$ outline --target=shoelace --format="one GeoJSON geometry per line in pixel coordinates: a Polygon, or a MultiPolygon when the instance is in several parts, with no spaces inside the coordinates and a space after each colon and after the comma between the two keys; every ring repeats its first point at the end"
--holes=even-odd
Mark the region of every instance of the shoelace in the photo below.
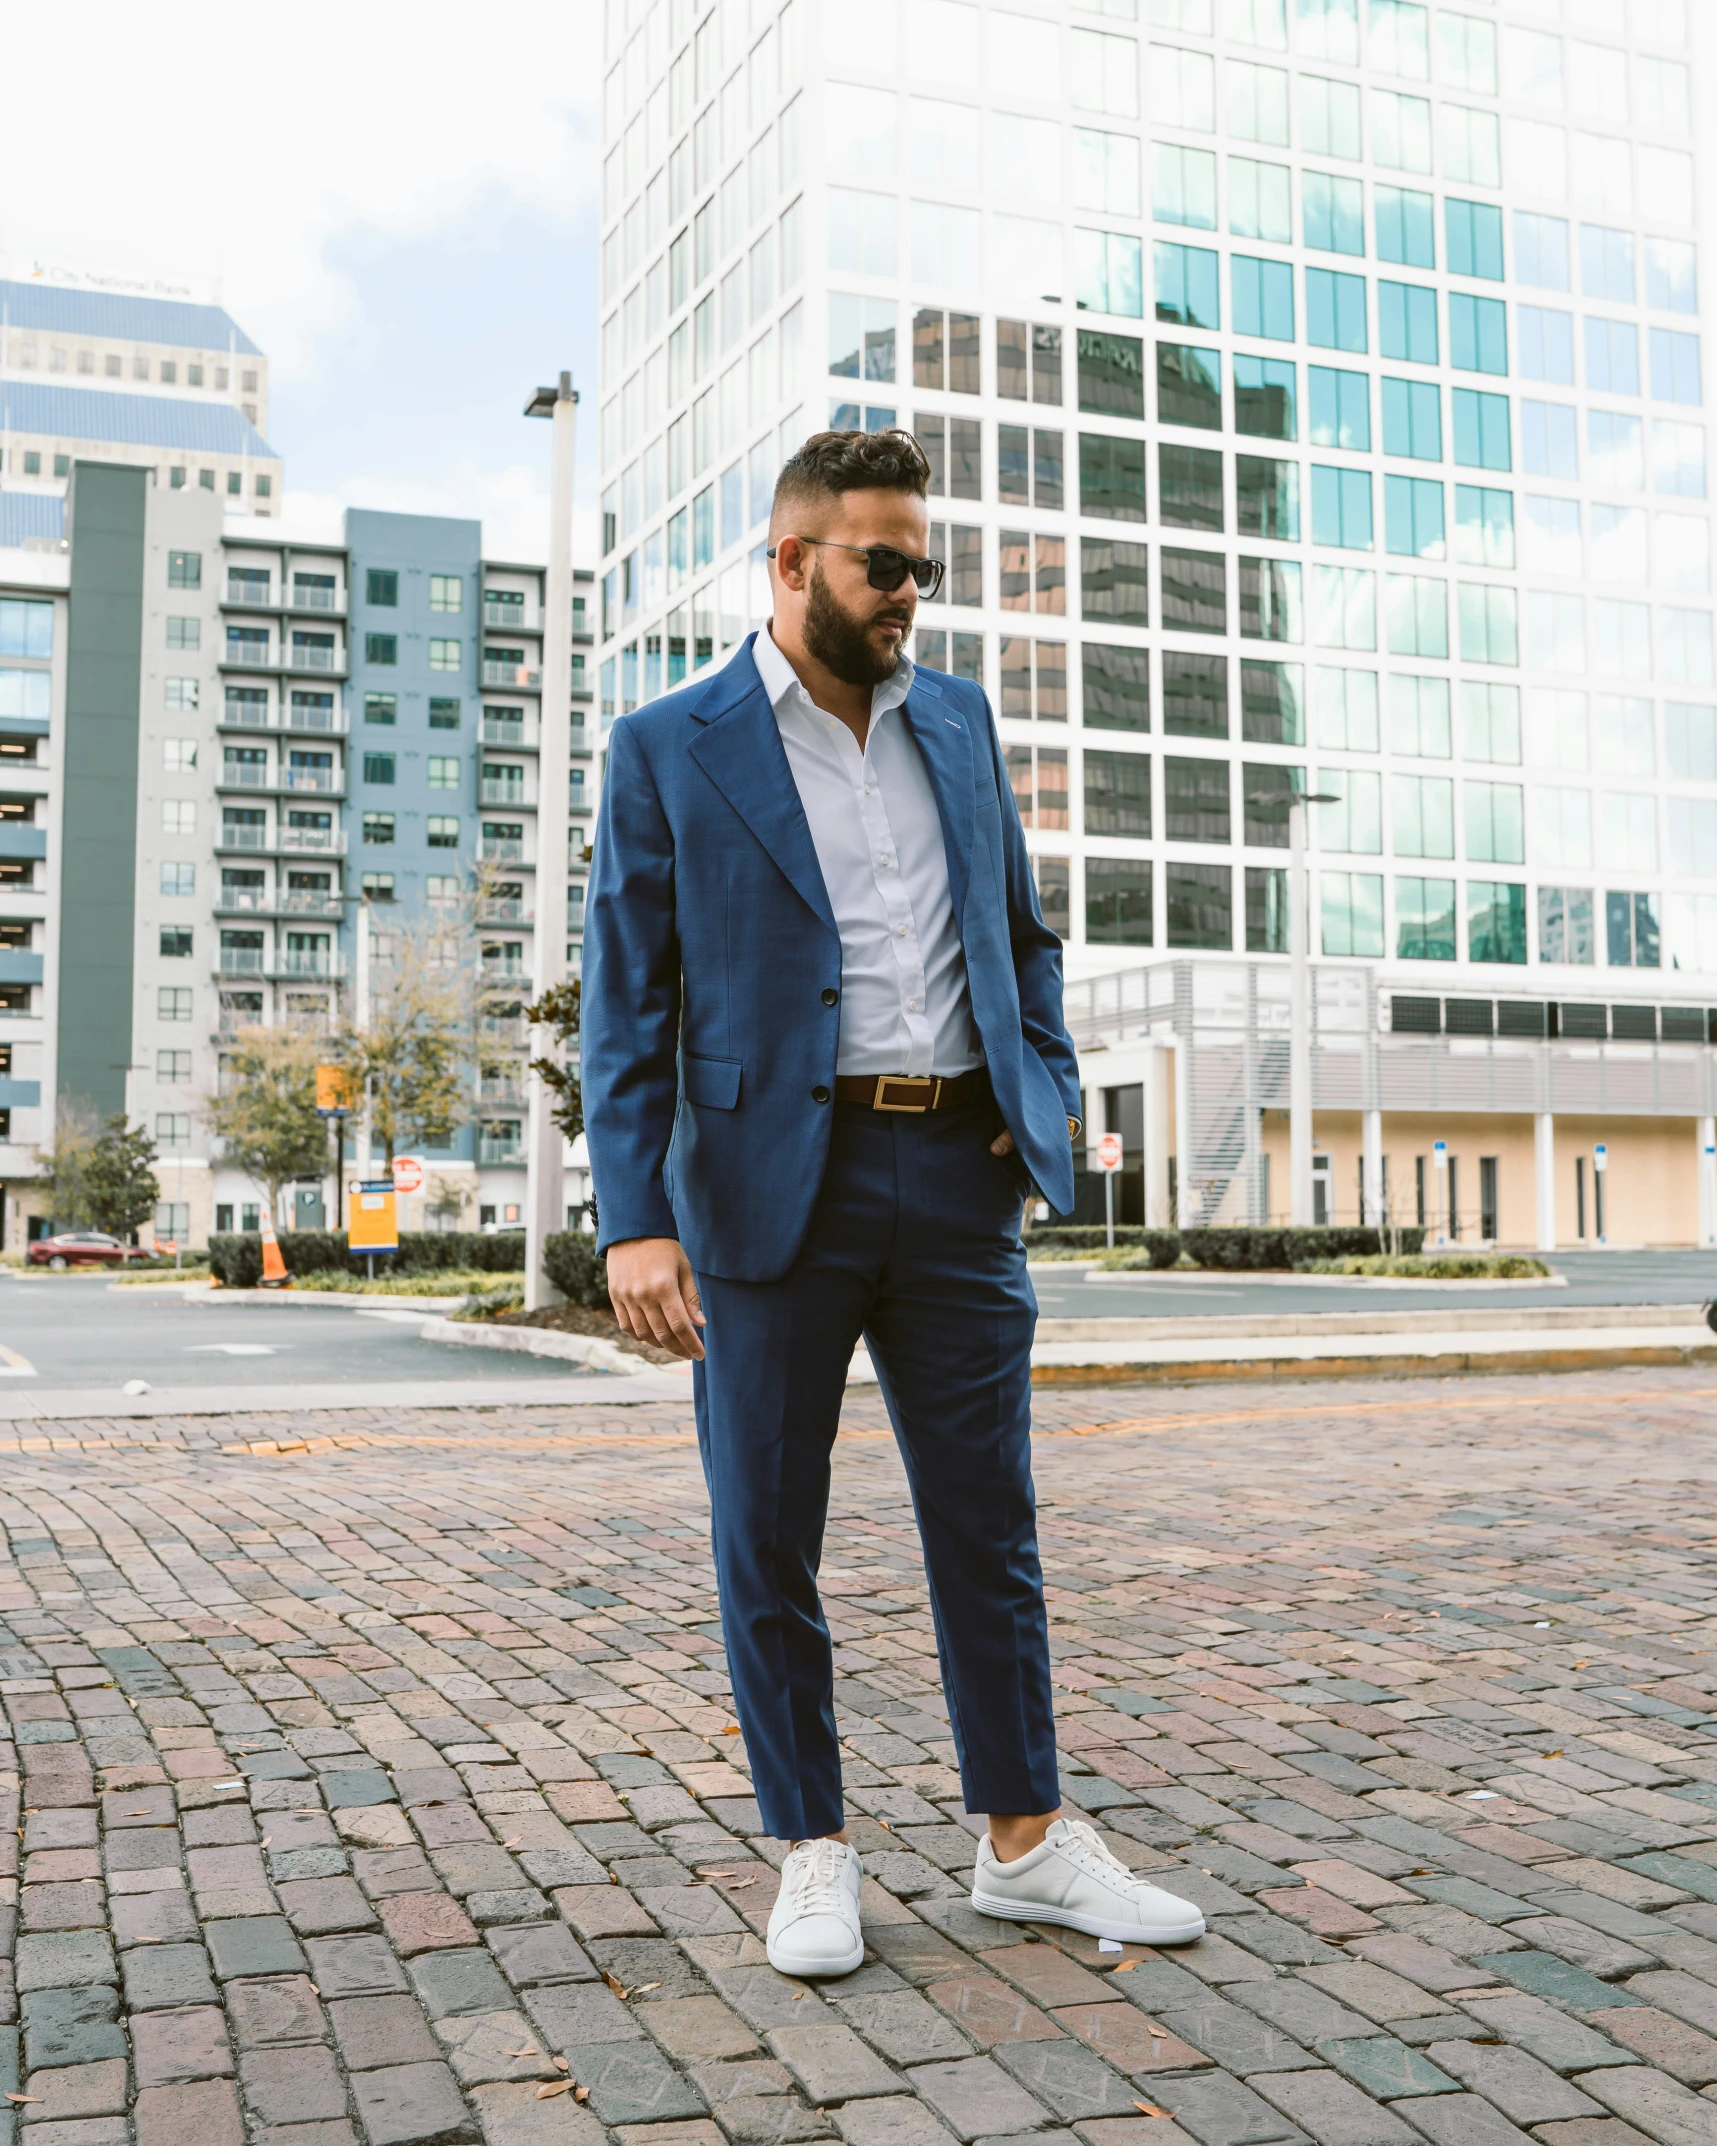
{"type": "Polygon", "coordinates": [[[1066,1821],[1066,1835],[1060,1843],[1063,1852],[1105,1881],[1128,1888],[1149,1882],[1129,1870],[1103,1843],[1092,1827],[1083,1822],[1066,1821]]]}
{"type": "Polygon", "coordinates": [[[839,1913],[843,1905],[838,1873],[844,1861],[842,1844],[826,1838],[800,1844],[791,1851],[784,1873],[792,1888],[796,1907],[804,1914],[839,1913]]]}

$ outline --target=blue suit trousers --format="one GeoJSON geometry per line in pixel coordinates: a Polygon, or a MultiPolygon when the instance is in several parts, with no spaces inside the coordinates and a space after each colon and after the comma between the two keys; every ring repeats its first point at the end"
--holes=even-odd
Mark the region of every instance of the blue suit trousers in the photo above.
{"type": "Polygon", "coordinates": [[[834,1444],[853,1346],[865,1337],[895,1430],[922,1540],[943,1683],[967,1808],[987,1815],[1050,1812],[1059,1805],[1046,1623],[1030,1466],[1030,1352],[1037,1311],[1018,1234],[1025,1184],[1020,1162],[988,1152],[1000,1123],[992,1106],[907,1116],[836,1102],[827,1168],[797,1260],[777,1281],[749,1282],[698,1274],[707,1323],[694,1388],[728,1666],[765,1832],[787,1840],[828,1834],[844,1822],[829,1635],[817,1588],[834,1444]]]}

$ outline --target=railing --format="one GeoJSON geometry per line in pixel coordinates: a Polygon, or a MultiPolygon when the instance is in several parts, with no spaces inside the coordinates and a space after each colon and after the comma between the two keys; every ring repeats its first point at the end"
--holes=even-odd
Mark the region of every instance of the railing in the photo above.
{"type": "Polygon", "coordinates": [[[288,652],[288,667],[295,672],[332,672],[344,669],[344,659],[338,648],[323,648],[310,646],[294,645],[288,652]]]}
{"type": "Polygon", "coordinates": [[[220,787],[248,789],[267,789],[273,780],[267,763],[260,764],[237,762],[230,760],[224,762],[218,782],[220,787]]]}
{"type": "Polygon", "coordinates": [[[534,910],[519,899],[490,897],[479,902],[478,909],[479,922],[502,924],[531,922],[534,915],[534,910]]]}
{"type": "Polygon", "coordinates": [[[279,829],[278,840],[279,846],[283,851],[306,852],[344,855],[346,847],[345,831],[337,829],[286,828],[279,829]]]}
{"type": "Polygon", "coordinates": [[[349,727],[346,711],[342,708],[314,709],[294,708],[288,705],[272,710],[265,704],[260,708],[227,701],[218,718],[219,727],[256,732],[277,731],[329,737],[347,735],[349,727]]]}
{"type": "Polygon", "coordinates": [[[525,846],[522,840],[483,837],[479,842],[479,860],[487,863],[522,864],[528,861],[525,855],[525,846]]]}
{"type": "Polygon", "coordinates": [[[330,980],[344,975],[344,956],[336,950],[305,950],[288,948],[278,958],[277,966],[280,974],[288,978],[330,980]]]}
{"type": "Polygon", "coordinates": [[[280,771],[282,787],[290,792],[335,795],[343,791],[343,771],[337,768],[288,767],[280,771]]]}
{"type": "Polygon", "coordinates": [[[523,988],[528,980],[528,974],[521,960],[495,961],[484,959],[481,965],[481,977],[485,988],[500,987],[523,988]]]}
{"type": "Polygon", "coordinates": [[[238,642],[228,639],[223,660],[226,666],[265,670],[274,668],[274,660],[268,645],[238,642]]]}
{"type": "Polygon", "coordinates": [[[224,976],[263,976],[265,969],[265,953],[263,949],[237,949],[222,947],[219,956],[219,975],[224,976]]]}
{"type": "Polygon", "coordinates": [[[485,1016],[481,1024],[482,1035],[489,1042],[499,1047],[524,1048],[528,1041],[529,1029],[522,1017],[509,1017],[485,1016]]]}
{"type": "Polygon", "coordinates": [[[499,1139],[481,1131],[477,1139],[479,1165],[493,1166],[520,1165],[524,1159],[523,1139],[499,1139]]]}
{"type": "Polygon", "coordinates": [[[347,713],[343,708],[318,709],[312,708],[294,708],[289,705],[282,711],[283,719],[280,727],[289,731],[330,735],[345,735],[349,727],[347,713]]]}
{"type": "Polygon", "coordinates": [[[272,577],[264,575],[259,581],[228,573],[225,599],[227,603],[272,608],[274,603],[272,577]]]}
{"type": "Polygon", "coordinates": [[[295,584],[290,594],[289,607],[296,611],[310,611],[326,613],[341,613],[344,607],[340,590],[336,588],[303,587],[295,584]]]}
{"type": "Polygon", "coordinates": [[[482,685],[487,688],[511,688],[529,690],[540,690],[541,670],[527,666],[497,662],[485,656],[482,665],[482,685]]]}
{"type": "Polygon", "coordinates": [[[483,714],[481,741],[486,745],[522,749],[537,746],[539,737],[536,717],[508,716],[486,709],[483,714]]]}
{"type": "Polygon", "coordinates": [[[486,628],[505,630],[533,630],[527,628],[524,603],[514,604],[499,602],[492,597],[484,599],[483,622],[486,628]]]}
{"type": "Polygon", "coordinates": [[[223,821],[217,840],[217,847],[245,851],[265,851],[273,847],[273,837],[266,825],[237,824],[223,821]]]}
{"type": "Polygon", "coordinates": [[[482,806],[498,808],[533,808],[537,801],[535,786],[522,781],[514,783],[498,780],[486,771],[480,779],[479,801],[482,806]]]}
{"type": "Polygon", "coordinates": [[[247,704],[227,701],[219,720],[224,727],[260,731],[265,731],[273,727],[271,712],[266,702],[260,708],[247,704]]]}
{"type": "Polygon", "coordinates": [[[215,906],[217,912],[248,913],[267,913],[274,905],[274,897],[265,889],[223,889],[216,895],[215,906]]]}
{"type": "Polygon", "coordinates": [[[342,915],[342,904],[339,897],[317,893],[288,891],[276,897],[274,905],[282,915],[335,919],[342,915]]]}

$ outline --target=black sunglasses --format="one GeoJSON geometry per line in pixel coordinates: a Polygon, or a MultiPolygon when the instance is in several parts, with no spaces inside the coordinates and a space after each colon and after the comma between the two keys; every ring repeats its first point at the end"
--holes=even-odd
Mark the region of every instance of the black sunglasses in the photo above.
{"type": "MultiPolygon", "coordinates": [[[[890,593],[900,588],[908,575],[912,577],[921,596],[933,601],[943,583],[945,562],[932,558],[914,558],[888,546],[859,547],[820,539],[797,538],[803,544],[843,549],[867,559],[867,584],[881,592],[890,593]]],[[[778,546],[771,545],[767,553],[769,560],[776,558],[778,546]]]]}

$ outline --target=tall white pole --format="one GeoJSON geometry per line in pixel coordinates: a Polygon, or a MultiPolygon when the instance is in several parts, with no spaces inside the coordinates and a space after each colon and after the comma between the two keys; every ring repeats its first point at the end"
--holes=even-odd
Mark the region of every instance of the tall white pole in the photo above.
{"type": "Polygon", "coordinates": [[[1541,1252],[1556,1249],[1555,1151],[1555,1119],[1553,1113],[1541,1112],[1535,1115],[1535,1183],[1537,1246],[1541,1252]]]}
{"type": "Polygon", "coordinates": [[[1702,1246],[1717,1246],[1717,1118],[1707,1115],[1699,1118],[1696,1125],[1699,1222],[1699,1241],[1702,1246]]]}
{"type": "MultiPolygon", "coordinates": [[[[371,962],[372,956],[371,905],[367,899],[359,901],[356,914],[354,1014],[355,1025],[360,1035],[367,1037],[371,1018],[371,962]]],[[[362,1094],[358,1101],[355,1166],[358,1179],[367,1179],[371,1175],[373,1142],[370,1083],[366,1077],[362,1094]]]]}
{"type": "MultiPolygon", "coordinates": [[[[553,409],[553,472],[541,707],[533,977],[535,1000],[564,980],[569,882],[574,457],[577,398],[568,372],[562,372],[553,409]]],[[[535,1074],[529,1077],[525,1306],[533,1311],[562,1301],[542,1265],[546,1238],[565,1229],[564,1135],[554,1116],[555,1094],[535,1074]]],[[[531,1031],[531,1056],[553,1058],[557,1046],[553,1031],[539,1024],[531,1031]]]]}
{"type": "Polygon", "coordinates": [[[1290,1222],[1295,1227],[1310,1227],[1314,1218],[1313,1183],[1313,1117],[1311,1082],[1309,922],[1307,892],[1305,799],[1290,791],[1289,806],[1290,854],[1289,952],[1290,956],[1290,1052],[1289,1075],[1290,1150],[1290,1222]]]}

